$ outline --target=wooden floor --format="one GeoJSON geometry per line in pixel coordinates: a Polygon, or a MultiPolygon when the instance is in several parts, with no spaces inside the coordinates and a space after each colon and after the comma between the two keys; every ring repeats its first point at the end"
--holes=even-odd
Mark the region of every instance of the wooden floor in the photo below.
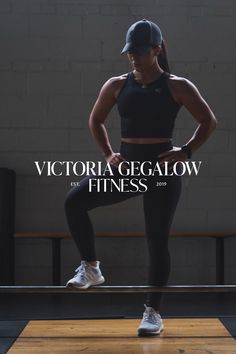
{"type": "Polygon", "coordinates": [[[229,354],[236,353],[236,342],[218,318],[192,318],[182,319],[163,319],[165,329],[160,335],[152,337],[137,337],[137,328],[140,322],[140,319],[116,319],[78,320],[31,320],[8,352],[10,354],[32,354],[61,353],[66,354],[81,353],[138,354],[142,353],[147,354],[157,353],[164,354],[180,353],[191,354],[205,354],[222,353],[229,354]]]}

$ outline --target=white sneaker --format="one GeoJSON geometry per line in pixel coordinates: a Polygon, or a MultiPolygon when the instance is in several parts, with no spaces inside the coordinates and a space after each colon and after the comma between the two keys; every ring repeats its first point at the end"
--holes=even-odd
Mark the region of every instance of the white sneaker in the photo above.
{"type": "Polygon", "coordinates": [[[82,289],[86,289],[91,286],[101,284],[105,282],[105,280],[103,276],[99,267],[100,261],[97,261],[97,266],[93,266],[85,260],[81,260],[81,264],[75,271],[76,273],[74,277],[67,282],[66,286],[69,287],[74,287],[82,289]]]}
{"type": "Polygon", "coordinates": [[[138,329],[138,336],[146,336],[150,335],[159,334],[164,328],[163,322],[161,317],[159,313],[156,312],[154,308],[146,306],[146,304],[144,304],[145,310],[143,314],[143,318],[138,329]]]}

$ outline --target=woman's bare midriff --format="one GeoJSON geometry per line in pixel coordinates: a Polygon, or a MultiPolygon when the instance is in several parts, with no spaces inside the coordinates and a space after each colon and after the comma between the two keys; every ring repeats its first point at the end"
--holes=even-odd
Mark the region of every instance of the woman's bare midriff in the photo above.
{"type": "Polygon", "coordinates": [[[172,138],[121,138],[121,141],[124,142],[138,144],[153,144],[158,143],[171,142],[172,140],[172,138]]]}

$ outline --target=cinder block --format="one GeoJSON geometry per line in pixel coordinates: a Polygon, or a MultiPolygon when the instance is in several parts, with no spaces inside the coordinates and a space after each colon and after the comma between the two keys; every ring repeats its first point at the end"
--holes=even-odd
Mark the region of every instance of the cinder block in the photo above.
{"type": "Polygon", "coordinates": [[[70,131],[69,135],[70,135],[69,139],[70,139],[69,149],[73,152],[74,151],[83,152],[81,151],[91,152],[95,151],[97,147],[88,130],[82,129],[73,129],[73,131],[70,131]]]}
{"type": "Polygon", "coordinates": [[[17,149],[18,141],[18,134],[17,130],[13,129],[0,129],[0,150],[3,151],[14,151],[17,149]]]}
{"type": "Polygon", "coordinates": [[[199,17],[203,15],[203,7],[199,6],[189,6],[188,8],[187,6],[187,10],[186,12],[187,16],[191,18],[195,17],[199,17]]]}
{"type": "Polygon", "coordinates": [[[66,1],[63,3],[57,3],[56,8],[56,13],[60,15],[76,16],[80,15],[84,16],[93,15],[99,15],[99,11],[100,9],[98,4],[90,5],[88,3],[80,4],[75,3],[77,2],[71,3],[67,3],[66,1]]]}
{"type": "Polygon", "coordinates": [[[236,123],[232,113],[234,109],[234,96],[230,93],[225,94],[223,100],[219,100],[219,93],[215,92],[216,93],[212,92],[212,93],[208,95],[208,103],[210,103],[210,106],[218,121],[218,125],[217,129],[235,129],[236,127],[236,123]]]}
{"type": "Polygon", "coordinates": [[[34,61],[36,62],[32,62],[28,63],[28,66],[27,71],[30,72],[41,72],[45,70],[45,65],[47,64],[41,61],[41,62],[34,61]]]}
{"type": "Polygon", "coordinates": [[[236,15],[236,9],[235,2],[231,1],[228,1],[223,3],[219,1],[215,2],[214,1],[211,5],[205,6],[202,9],[202,15],[208,18],[213,18],[213,19],[217,17],[225,18],[230,17],[235,17],[236,15]]]}
{"type": "Polygon", "coordinates": [[[38,284],[51,285],[52,285],[52,274],[51,267],[41,267],[43,266],[35,267],[25,267],[21,266],[21,267],[16,268],[15,275],[15,285],[23,285],[21,284],[33,285],[37,286],[38,284]]]}
{"type": "Polygon", "coordinates": [[[4,71],[2,72],[6,71],[10,71],[11,69],[11,63],[9,62],[0,62],[0,71],[4,71]]]}
{"type": "Polygon", "coordinates": [[[28,66],[30,65],[26,62],[16,62],[12,64],[12,71],[21,72],[27,72],[28,70],[28,66]]]}
{"type": "Polygon", "coordinates": [[[43,159],[48,160],[50,160],[51,153],[49,152],[42,152],[32,151],[32,148],[30,152],[26,151],[20,151],[20,153],[18,147],[17,150],[7,151],[4,154],[3,151],[0,155],[1,163],[1,167],[5,167],[16,170],[17,175],[33,175],[36,173],[36,169],[34,167],[34,161],[39,161],[43,159]]]}
{"type": "Polygon", "coordinates": [[[232,76],[234,76],[230,73],[226,73],[223,75],[211,76],[211,79],[209,80],[205,80],[205,81],[204,85],[202,82],[202,86],[206,87],[205,88],[205,90],[209,91],[210,93],[214,92],[214,93],[218,92],[218,93],[224,91],[224,95],[230,95],[232,94],[233,80],[232,76]]]}
{"type": "MultiPolygon", "coordinates": [[[[26,0],[20,0],[22,1],[16,0],[11,0],[11,4],[12,12],[15,13],[25,13],[26,15],[28,8],[28,1],[26,0]]],[[[8,1],[7,1],[8,3],[10,2],[8,1]]]]}
{"type": "Polygon", "coordinates": [[[27,78],[25,73],[9,72],[0,72],[0,93],[3,94],[14,94],[21,95],[26,93],[26,82],[27,78]]]}
{"type": "MultiPolygon", "coordinates": [[[[62,215],[64,212],[64,201],[66,192],[64,187],[60,188],[63,186],[55,184],[54,184],[52,185],[43,185],[43,188],[31,188],[31,192],[29,198],[29,204],[30,208],[35,211],[39,209],[38,206],[40,205],[44,210],[45,211],[47,210],[49,214],[55,212],[57,212],[57,217],[59,212],[62,215]]],[[[59,171],[59,169],[56,170],[59,171]]],[[[57,227],[56,224],[55,227],[57,227]]]]}
{"type": "Polygon", "coordinates": [[[216,62],[216,64],[214,61],[210,62],[209,61],[208,65],[204,66],[209,73],[212,74],[216,73],[217,72],[223,74],[227,73],[231,73],[231,74],[236,72],[236,70],[235,66],[233,62],[227,62],[227,65],[225,61],[221,62],[216,62]]]}
{"type": "Polygon", "coordinates": [[[81,94],[81,74],[77,73],[51,72],[46,73],[30,73],[28,81],[28,94],[41,94],[45,93],[50,94],[66,94],[64,95],[73,94],[81,94]]]}
{"type": "MultiPolygon", "coordinates": [[[[20,60],[22,59],[18,60],[16,59],[11,65],[11,71],[16,72],[21,72],[26,73],[32,71],[41,72],[43,69],[43,64],[39,62],[29,62],[23,61],[26,59],[20,60]]],[[[13,59],[13,55],[11,52],[12,57],[13,59]]]]}
{"type": "MultiPolygon", "coordinates": [[[[203,6],[207,3],[206,2],[205,0],[190,0],[192,1],[184,0],[179,0],[178,2],[178,6],[185,6],[189,7],[196,6],[203,6]]],[[[177,4],[176,3],[174,0],[158,0],[158,5],[161,6],[165,6],[163,5],[170,7],[174,7],[172,6],[177,4]]]]}
{"type": "MultiPolygon", "coordinates": [[[[80,262],[80,258],[79,253],[77,249],[76,245],[72,237],[69,239],[62,240],[61,245],[61,260],[64,271],[66,267],[70,267],[70,272],[76,268],[80,262]]],[[[68,233],[70,232],[67,229],[68,233]]]]}
{"type": "Polygon", "coordinates": [[[115,73],[114,77],[115,75],[119,76],[131,71],[132,71],[132,68],[127,59],[125,62],[122,58],[122,60],[114,60],[113,63],[113,72],[115,73]]]}
{"type": "MultiPolygon", "coordinates": [[[[71,61],[70,66],[72,71],[75,72],[79,72],[83,73],[83,72],[88,75],[89,75],[90,71],[92,71],[94,76],[95,73],[100,74],[102,63],[100,60],[94,61],[83,61],[77,60],[79,61],[71,61]]],[[[112,63],[108,62],[107,61],[108,65],[112,63]]]]}
{"type": "MultiPolygon", "coordinates": [[[[31,209],[24,210],[24,214],[19,211],[21,217],[17,217],[16,222],[16,230],[23,230],[30,231],[34,230],[39,231],[46,231],[58,232],[58,230],[62,231],[66,231],[66,223],[64,213],[64,199],[60,206],[60,211],[54,209],[49,211],[48,209],[42,210],[42,205],[41,208],[36,208],[36,206],[32,206],[31,209]]],[[[35,205],[37,205],[37,200],[35,200],[35,205]]],[[[46,200],[45,203],[46,205],[46,200]]]]}
{"type": "Polygon", "coordinates": [[[112,72],[113,68],[113,63],[109,60],[104,59],[104,61],[103,59],[100,66],[100,70],[104,72],[112,72]]]}
{"type": "Polygon", "coordinates": [[[14,95],[10,96],[1,96],[0,99],[0,110],[1,118],[0,123],[1,129],[3,128],[20,127],[24,126],[24,121],[21,117],[17,116],[17,120],[13,119],[16,117],[17,110],[15,108],[19,100],[18,96],[12,96],[14,95]],[[15,104],[12,103],[14,102],[15,104]]]}
{"type": "MultiPolygon", "coordinates": [[[[225,254],[227,255],[225,258],[225,266],[228,267],[235,267],[235,263],[234,252],[236,245],[236,236],[234,237],[226,238],[224,242],[225,250],[225,254]]],[[[229,230],[234,230],[234,225],[233,227],[232,222],[229,226],[229,230]],[[231,229],[230,227],[231,226],[231,229]]],[[[227,220],[230,215],[229,212],[227,215],[226,213],[226,215],[227,220]]],[[[233,216],[232,214],[230,220],[233,220],[233,216]]]]}
{"type": "Polygon", "coordinates": [[[81,88],[83,95],[91,95],[98,94],[100,90],[105,83],[110,77],[108,74],[109,73],[99,73],[95,71],[91,72],[83,72],[82,75],[82,82],[81,84],[82,88],[81,88]]]}
{"type": "Polygon", "coordinates": [[[227,56],[231,62],[235,62],[236,58],[234,41],[232,36],[228,35],[229,33],[233,33],[235,28],[235,19],[232,17],[225,17],[209,17],[207,22],[208,22],[207,40],[209,44],[208,47],[208,57],[209,61],[221,62],[225,62],[225,51],[227,52],[227,56]],[[217,38],[218,43],[224,43],[224,51],[221,50],[219,45],[216,45],[212,38],[217,38]],[[224,31],[221,29],[224,28],[224,31]]]}
{"type": "Polygon", "coordinates": [[[63,130],[57,129],[58,130],[52,129],[27,129],[27,130],[19,132],[19,137],[17,147],[18,151],[45,151],[43,152],[50,151],[48,152],[55,151],[64,151],[68,149],[69,140],[69,136],[68,132],[63,130]]]}
{"type": "Polygon", "coordinates": [[[227,284],[235,284],[236,278],[235,273],[236,275],[236,268],[234,265],[233,267],[229,267],[225,268],[225,276],[226,280],[225,280],[227,284]]]}
{"type": "MultiPolygon", "coordinates": [[[[207,5],[211,7],[214,5],[216,7],[224,6],[222,5],[222,0],[209,0],[208,2],[207,0],[207,5]]],[[[226,7],[234,7],[235,5],[235,1],[233,0],[226,0],[228,1],[224,3],[226,7]]],[[[202,1],[202,5],[205,5],[206,3],[206,1],[204,0],[200,0],[202,1]]],[[[195,1],[197,0],[193,0],[195,1]]]]}
{"type": "Polygon", "coordinates": [[[210,176],[199,176],[199,175],[193,178],[189,178],[187,189],[191,194],[191,189],[197,189],[201,190],[201,188],[210,188],[208,187],[217,188],[223,188],[226,184],[228,187],[232,187],[236,186],[235,177],[231,177],[215,176],[214,178],[210,178],[210,176]]]}
{"type": "MultiPolygon", "coordinates": [[[[125,44],[125,33],[124,31],[124,35],[114,40],[114,38],[109,38],[103,41],[101,49],[102,49],[102,60],[112,61],[113,62],[117,60],[119,60],[124,63],[126,63],[123,65],[128,65],[128,59],[126,55],[125,54],[123,55],[120,54],[125,44]]],[[[133,69],[130,66],[131,70],[133,69]]]]}
{"type": "Polygon", "coordinates": [[[210,188],[204,187],[195,190],[192,189],[188,196],[188,202],[189,208],[193,209],[211,210],[215,210],[234,209],[234,202],[236,195],[236,189],[233,189],[225,185],[224,188],[208,187],[210,188]]]}
{"type": "MultiPolygon", "coordinates": [[[[224,152],[228,151],[229,132],[226,130],[216,129],[204,144],[200,147],[199,151],[201,151],[201,153],[211,153],[224,152]]],[[[180,130],[179,131],[179,140],[183,142],[189,140],[192,135],[193,135],[195,129],[194,128],[190,134],[189,129],[187,130],[182,129],[180,130]]]]}
{"type": "Polygon", "coordinates": [[[0,4],[0,12],[1,14],[8,13],[11,11],[11,5],[9,1],[7,0],[2,0],[0,4]]]}
{"type": "Polygon", "coordinates": [[[172,226],[172,230],[178,232],[198,232],[204,231],[207,225],[207,211],[203,210],[191,210],[191,205],[190,203],[189,208],[190,209],[181,208],[177,205],[177,210],[176,212],[174,221],[172,226]]]}
{"type": "MultiPolygon", "coordinates": [[[[127,1],[128,0],[119,0],[121,1],[116,1],[116,5],[128,5],[133,4],[131,5],[139,6],[143,4],[142,0],[134,0],[136,1],[131,0],[129,4],[127,1]]],[[[147,0],[146,3],[147,6],[155,5],[156,1],[157,0],[147,0]]],[[[104,5],[104,1],[102,0],[98,0],[100,1],[100,5],[104,5]]]]}
{"type": "Polygon", "coordinates": [[[128,16],[129,14],[129,7],[126,5],[118,5],[114,4],[116,5],[104,5],[100,6],[100,14],[103,16],[128,16]]]}
{"type": "MultiPolygon", "coordinates": [[[[22,186],[18,186],[17,184],[16,192],[17,190],[16,197],[16,211],[24,210],[24,214],[28,208],[29,210],[29,201],[30,195],[29,186],[26,185],[22,186]]],[[[19,217],[18,211],[16,214],[16,219],[20,218],[19,217]]]]}
{"type": "Polygon", "coordinates": [[[189,268],[183,267],[177,267],[177,266],[171,269],[171,276],[169,280],[169,284],[174,283],[190,285],[199,285],[200,283],[207,284],[215,284],[215,269],[211,267],[207,268],[203,266],[201,267],[187,267],[189,268]]]}
{"type": "MultiPolygon", "coordinates": [[[[57,5],[56,3],[56,14],[58,15],[62,15],[69,16],[73,14],[73,10],[75,9],[75,5],[73,4],[69,4],[61,3],[63,4],[58,3],[57,5]]],[[[83,6],[79,5],[81,6],[77,6],[77,15],[82,15],[83,11],[83,6]]]]}
{"type": "Polygon", "coordinates": [[[9,95],[7,96],[2,96],[0,100],[1,100],[1,115],[2,117],[0,125],[11,128],[34,127],[39,127],[41,120],[45,119],[46,114],[47,110],[47,101],[46,97],[41,96],[9,95]]]}
{"type": "Polygon", "coordinates": [[[211,157],[210,164],[210,166],[211,176],[218,177],[216,176],[228,177],[232,177],[236,175],[236,167],[234,163],[231,161],[235,161],[236,155],[235,157],[235,153],[229,153],[229,152],[226,154],[221,153],[223,154],[218,153],[211,157]]]}
{"type": "Polygon", "coordinates": [[[146,9],[145,7],[141,5],[140,6],[134,5],[136,6],[131,5],[130,7],[129,5],[129,9],[130,15],[132,15],[138,17],[143,17],[141,18],[145,17],[146,13],[145,9],[146,9]]]}
{"type": "Polygon", "coordinates": [[[27,37],[28,35],[28,27],[27,14],[20,14],[8,13],[4,14],[4,12],[1,16],[1,20],[0,27],[1,33],[7,36],[8,40],[11,38],[11,40],[17,41],[17,38],[22,37],[27,37]]]}
{"type": "Polygon", "coordinates": [[[236,152],[236,131],[233,131],[229,132],[229,151],[234,152],[236,152]]]}
{"type": "Polygon", "coordinates": [[[73,127],[79,128],[84,127],[85,104],[82,96],[74,95],[50,95],[48,99],[48,116],[42,123],[42,127],[62,127],[66,128],[73,127]]]}
{"type": "MultiPolygon", "coordinates": [[[[235,225],[235,212],[233,208],[232,209],[230,205],[226,206],[220,210],[209,210],[208,215],[208,228],[211,232],[211,230],[215,230],[218,232],[222,232],[233,231],[234,233],[235,225]]],[[[222,183],[221,189],[224,189],[224,185],[222,183]]],[[[227,240],[227,242],[232,239],[227,240]]]]}
{"type": "Polygon", "coordinates": [[[16,181],[16,188],[20,189],[24,189],[24,187],[26,191],[28,185],[37,186],[40,184],[40,177],[27,175],[18,175],[18,177],[16,181]]]}
{"type": "Polygon", "coordinates": [[[16,241],[16,248],[17,252],[15,252],[16,257],[15,259],[16,263],[16,267],[27,267],[31,268],[38,267],[50,267],[52,262],[51,247],[50,240],[29,240],[23,240],[21,239],[16,241]],[[27,257],[25,257],[25,254],[27,254],[27,257]],[[40,248],[40,253],[39,251],[40,248]],[[43,258],[42,256],[43,253],[43,258]]]}
{"type": "Polygon", "coordinates": [[[228,150],[229,132],[226,130],[224,130],[216,129],[204,145],[201,150],[203,152],[212,153],[223,152],[227,152],[228,150]]]}
{"type": "Polygon", "coordinates": [[[116,42],[119,38],[125,38],[125,35],[128,28],[133,22],[133,17],[129,16],[101,16],[99,17],[95,15],[91,15],[84,18],[83,25],[83,30],[85,35],[86,33],[86,37],[89,41],[89,38],[105,41],[109,38],[116,42]]]}
{"type": "Polygon", "coordinates": [[[156,6],[151,5],[147,7],[145,7],[145,13],[146,17],[148,15],[150,19],[160,25],[163,20],[165,23],[165,18],[184,17],[186,18],[188,14],[188,6],[184,5],[178,3],[178,6],[171,6],[164,3],[163,4],[159,4],[156,6]]]}
{"type": "Polygon", "coordinates": [[[44,63],[43,68],[44,71],[55,72],[66,72],[70,71],[69,63],[62,60],[63,61],[59,61],[55,60],[56,61],[49,61],[44,63]]]}
{"type": "Polygon", "coordinates": [[[210,267],[214,267],[215,265],[215,240],[211,238],[203,239],[200,240],[197,238],[192,239],[191,237],[190,243],[189,241],[190,247],[189,252],[186,252],[186,264],[184,264],[188,267],[194,267],[198,268],[200,263],[201,264],[208,268],[210,267]]]}
{"type": "Polygon", "coordinates": [[[55,14],[57,9],[55,4],[51,4],[46,1],[34,1],[29,3],[30,14],[55,14]]]}
{"type": "Polygon", "coordinates": [[[53,60],[78,60],[82,61],[101,60],[101,44],[99,40],[91,38],[89,41],[77,38],[76,45],[73,40],[68,40],[68,38],[64,37],[42,36],[44,37],[37,37],[23,38],[19,41],[14,42],[14,46],[10,45],[9,39],[4,37],[0,42],[0,45],[2,61],[8,60],[13,61],[26,61],[28,62],[37,61],[35,62],[53,60]]]}
{"type": "Polygon", "coordinates": [[[79,16],[68,16],[38,15],[35,14],[30,17],[30,32],[31,36],[47,36],[52,37],[56,36],[65,37],[74,38],[81,37],[82,31],[82,18],[79,16]]]}

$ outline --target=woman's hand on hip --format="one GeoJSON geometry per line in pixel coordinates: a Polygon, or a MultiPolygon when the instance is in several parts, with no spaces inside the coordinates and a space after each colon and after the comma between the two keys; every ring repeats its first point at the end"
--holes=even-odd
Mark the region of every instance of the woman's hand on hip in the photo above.
{"type": "MultiPolygon", "coordinates": [[[[108,163],[113,166],[118,167],[121,162],[126,161],[124,157],[122,157],[120,153],[113,153],[115,152],[112,153],[106,157],[105,158],[107,162],[108,163]]],[[[122,168],[126,168],[125,164],[122,164],[122,168]]]]}
{"type": "Polygon", "coordinates": [[[164,152],[158,155],[159,159],[160,158],[159,162],[160,166],[163,166],[165,162],[168,162],[168,166],[171,168],[175,162],[180,161],[184,161],[188,159],[186,153],[182,151],[181,147],[173,147],[172,149],[164,152]]]}

